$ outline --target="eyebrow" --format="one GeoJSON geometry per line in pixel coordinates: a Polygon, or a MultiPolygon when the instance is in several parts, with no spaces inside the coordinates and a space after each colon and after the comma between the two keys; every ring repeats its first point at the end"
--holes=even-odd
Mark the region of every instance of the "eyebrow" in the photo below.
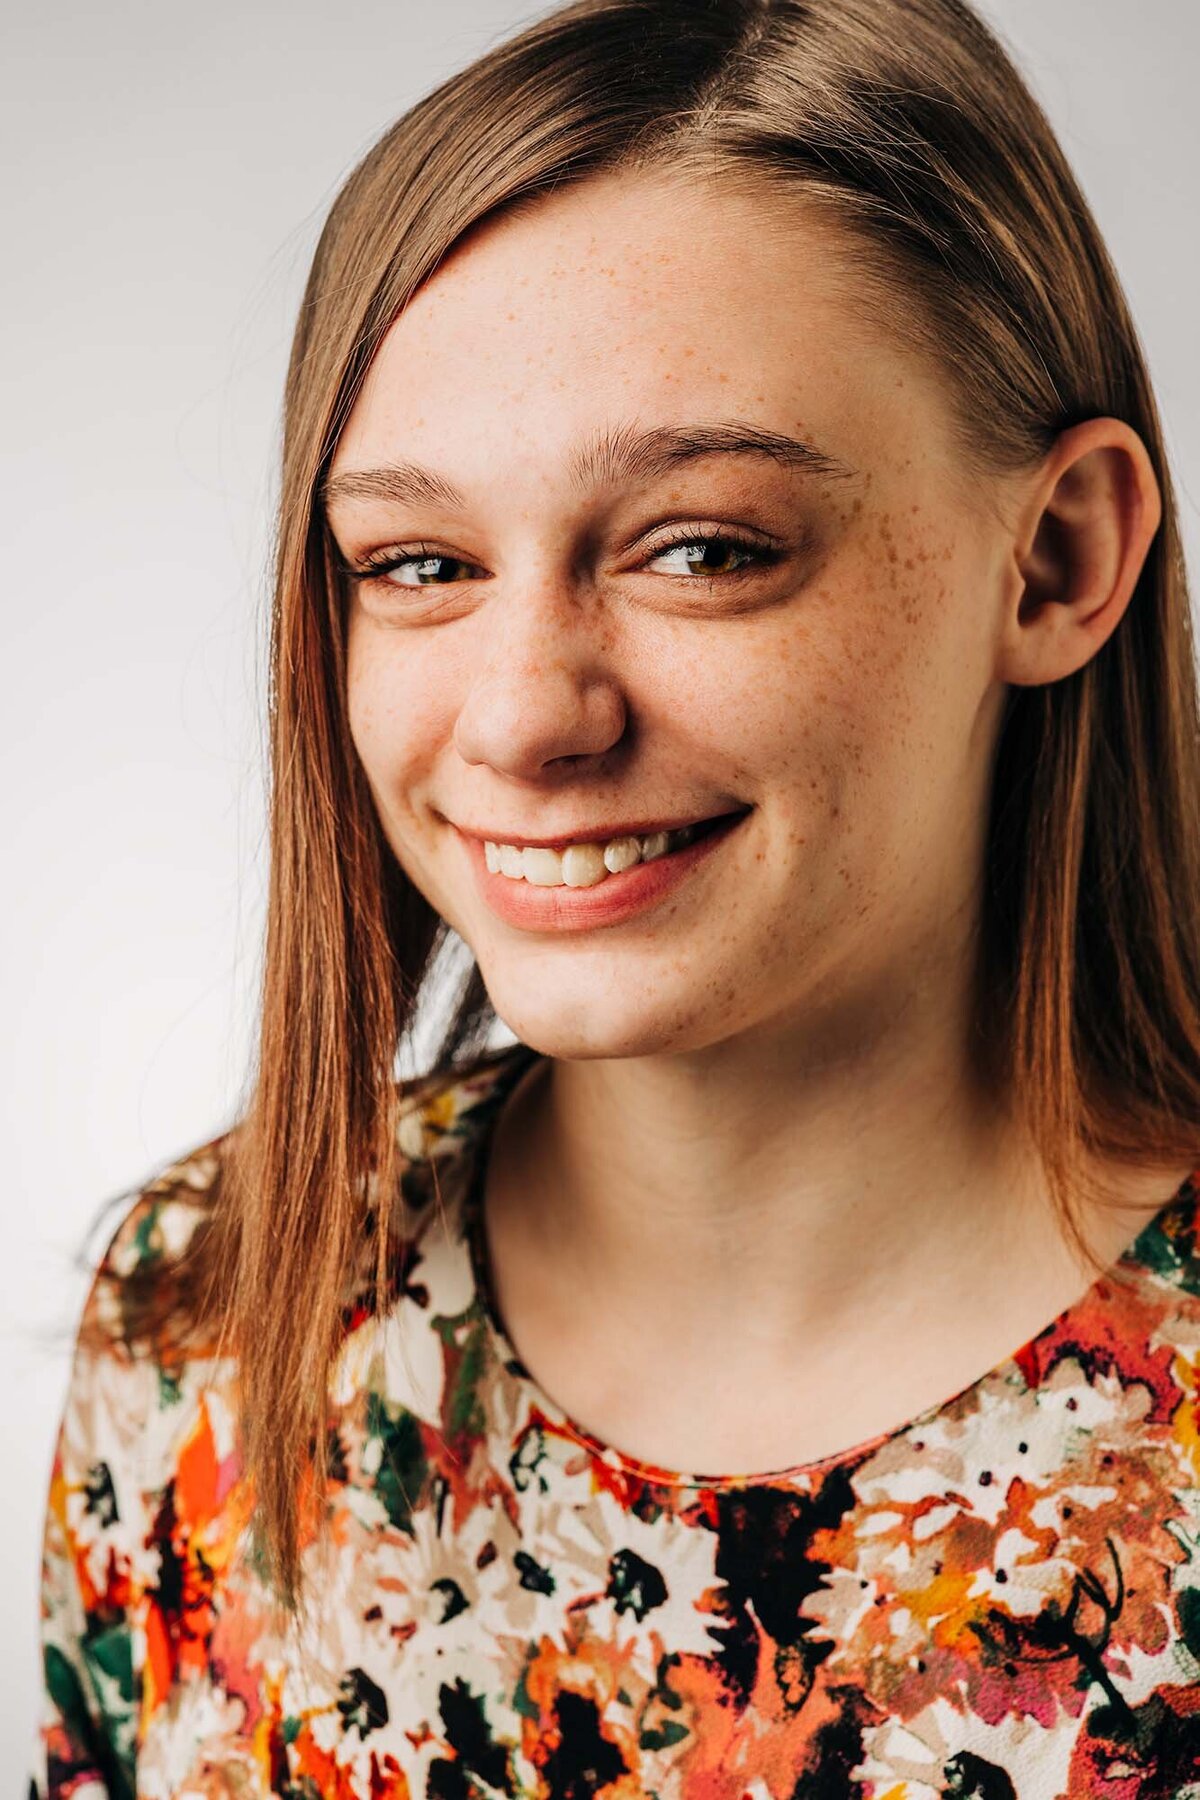
{"type": "MultiPolygon", "coordinates": [[[[655,479],[692,460],[717,455],[767,457],[782,465],[823,478],[846,479],[856,474],[851,466],[806,441],[744,421],[734,420],[639,429],[627,426],[597,433],[574,453],[568,464],[568,477],[576,491],[633,479],[655,479]]],[[[437,504],[453,511],[466,511],[468,502],[460,490],[435,471],[410,461],[379,468],[351,471],[327,477],[320,487],[320,500],[327,507],[340,499],[370,499],[437,504]]]]}

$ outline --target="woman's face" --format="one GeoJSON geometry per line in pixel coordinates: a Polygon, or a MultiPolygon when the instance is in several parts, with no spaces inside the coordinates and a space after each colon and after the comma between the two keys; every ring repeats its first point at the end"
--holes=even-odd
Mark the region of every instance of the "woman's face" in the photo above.
{"type": "Polygon", "coordinates": [[[597,177],[476,229],[422,288],[389,331],[342,436],[331,472],[327,515],[345,561],[394,564],[354,584],[347,631],[350,726],[388,838],[406,874],[475,952],[496,1011],[518,1036],[551,1056],[632,1056],[706,1048],[745,1032],[868,1032],[931,973],[945,979],[974,925],[992,755],[1005,692],[995,670],[998,626],[1013,597],[1012,529],[964,476],[940,379],[858,309],[853,248],[797,203],[663,174],[597,177]],[[567,861],[591,885],[548,887],[486,870],[482,843],[577,842],[738,812],[738,823],[694,851],[609,875],[598,850],[567,861]],[[729,445],[771,433],[779,454],[729,445]]]}

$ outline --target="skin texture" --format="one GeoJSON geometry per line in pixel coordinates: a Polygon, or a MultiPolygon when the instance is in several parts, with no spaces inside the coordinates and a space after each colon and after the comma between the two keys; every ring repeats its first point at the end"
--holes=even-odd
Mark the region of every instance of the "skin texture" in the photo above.
{"type": "MultiPolygon", "coordinates": [[[[350,725],[390,842],[414,882],[475,952],[499,1016],[550,1060],[512,1095],[495,1134],[485,1203],[493,1282],[509,1333],[536,1378],[583,1424],[631,1454],[681,1469],[763,1471],[839,1450],[955,1392],[1024,1342],[1088,1285],[1049,1214],[1039,1172],[1000,1095],[987,1093],[968,1053],[968,1009],[988,795],[1006,685],[1058,681],[1093,657],[1121,619],[1161,513],[1145,447],[1123,422],[1094,419],[1062,435],[1046,460],[1004,479],[966,476],[940,373],[900,347],[856,302],[853,246],[799,203],[660,171],[593,178],[475,229],[414,298],[386,337],[334,456],[334,475],[417,460],[463,489],[467,507],[346,497],[330,502],[329,523],[348,563],[383,550],[446,558],[356,585],[349,614],[350,725]],[[525,931],[500,921],[478,896],[456,824],[498,837],[566,837],[630,819],[706,817],[748,803],[754,810],[726,844],[660,905],[617,926],[580,932],[525,931]],[[824,478],[761,457],[707,456],[657,479],[574,487],[569,458],[604,429],[734,419],[810,439],[852,472],[824,478]],[[677,527],[732,530],[776,547],[777,561],[739,579],[723,572],[741,559],[662,549],[677,527]]],[[[1093,1243],[1115,1257],[1187,1171],[1148,1171],[1121,1212],[1096,1220],[1093,1243]]]]}

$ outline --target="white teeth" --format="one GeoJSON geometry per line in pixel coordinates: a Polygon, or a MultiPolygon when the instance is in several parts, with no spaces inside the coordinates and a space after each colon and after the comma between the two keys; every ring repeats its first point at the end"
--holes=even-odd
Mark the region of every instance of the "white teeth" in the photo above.
{"type": "Polygon", "coordinates": [[[697,824],[673,832],[621,837],[604,844],[594,843],[571,845],[562,851],[538,847],[519,847],[485,841],[484,851],[487,870],[515,879],[523,879],[534,885],[581,887],[591,886],[642,861],[654,860],[691,842],[699,828],[697,824]]]}
{"type": "Polygon", "coordinates": [[[566,886],[581,887],[594,885],[606,878],[607,872],[603,846],[595,844],[569,846],[561,855],[562,878],[566,886]]]}
{"type": "Polygon", "coordinates": [[[603,861],[607,870],[612,873],[619,873],[637,863],[641,858],[641,846],[637,837],[627,836],[610,841],[603,849],[603,861]]]}
{"type": "Polygon", "coordinates": [[[551,849],[526,847],[519,851],[521,870],[525,880],[536,885],[550,886],[563,884],[563,859],[560,853],[551,849]]]}

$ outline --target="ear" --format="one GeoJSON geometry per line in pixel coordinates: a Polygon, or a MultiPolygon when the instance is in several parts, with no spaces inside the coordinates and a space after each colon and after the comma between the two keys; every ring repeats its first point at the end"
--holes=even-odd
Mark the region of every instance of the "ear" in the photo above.
{"type": "Polygon", "coordinates": [[[1106,417],[1088,420],[1061,433],[1026,494],[1012,548],[1014,597],[1001,624],[997,669],[998,679],[1016,685],[1041,685],[1060,680],[1085,665],[1114,631],[1130,600],[1162,515],[1162,493],[1141,436],[1123,421],[1106,417]]]}

